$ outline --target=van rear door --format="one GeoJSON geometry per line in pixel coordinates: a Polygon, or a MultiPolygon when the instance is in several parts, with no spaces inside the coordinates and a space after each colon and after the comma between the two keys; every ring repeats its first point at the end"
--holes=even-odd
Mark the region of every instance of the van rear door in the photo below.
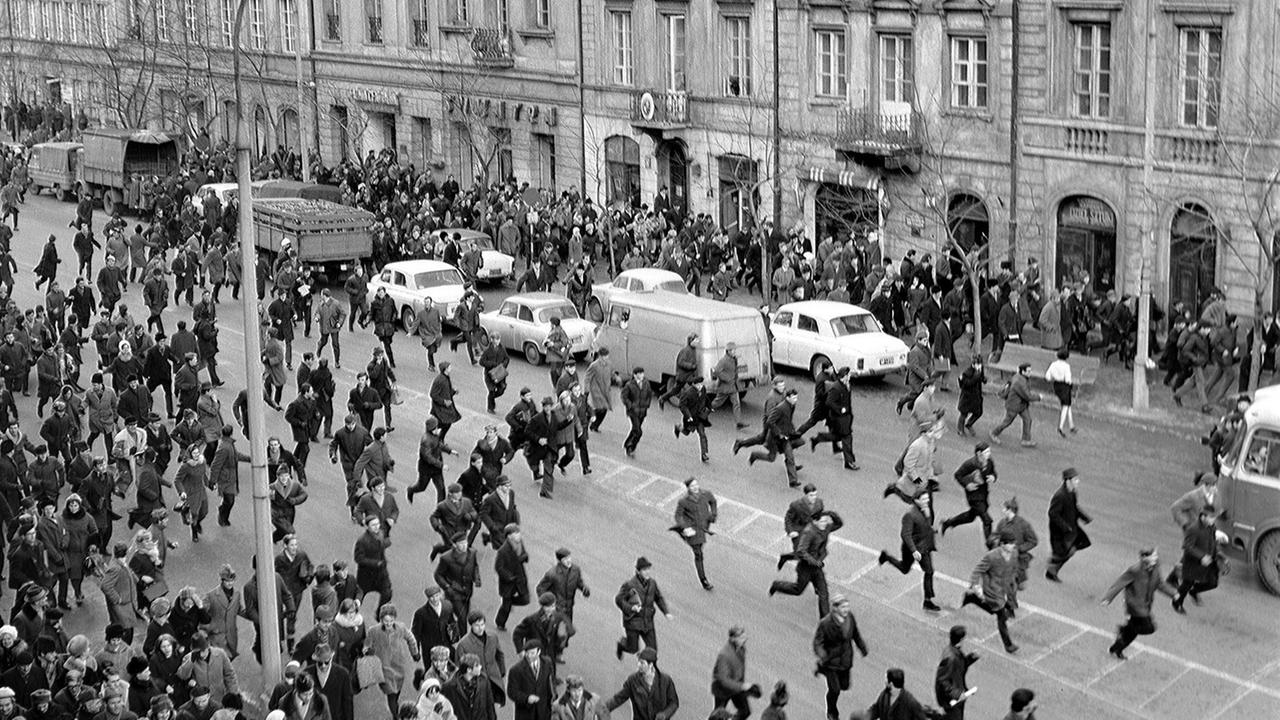
{"type": "Polygon", "coordinates": [[[721,352],[728,342],[734,342],[737,346],[736,352],[738,359],[739,375],[745,387],[767,383],[767,379],[771,372],[771,365],[768,340],[763,318],[757,314],[749,316],[719,319],[709,323],[715,347],[721,352]]]}

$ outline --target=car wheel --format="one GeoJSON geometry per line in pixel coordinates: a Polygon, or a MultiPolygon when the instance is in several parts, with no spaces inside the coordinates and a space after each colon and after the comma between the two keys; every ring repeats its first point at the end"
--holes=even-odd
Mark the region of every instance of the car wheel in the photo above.
{"type": "Polygon", "coordinates": [[[528,342],[524,344],[523,349],[525,357],[528,363],[535,366],[543,364],[544,359],[543,354],[534,343],[528,342]]]}
{"type": "Polygon", "coordinates": [[[810,365],[810,373],[812,378],[816,379],[822,367],[826,364],[830,364],[830,360],[824,355],[819,354],[812,359],[810,365]]]}
{"type": "Polygon", "coordinates": [[[1255,564],[1259,577],[1264,585],[1272,594],[1280,595],[1280,529],[1266,534],[1258,546],[1255,564]]]}
{"type": "Polygon", "coordinates": [[[491,345],[491,338],[486,329],[481,328],[478,330],[477,345],[482,351],[488,349],[491,345]]]}
{"type": "Polygon", "coordinates": [[[406,306],[402,309],[401,316],[401,320],[402,326],[406,333],[412,335],[416,329],[416,319],[411,307],[406,306]]]}
{"type": "Polygon", "coordinates": [[[68,200],[69,195],[68,191],[63,187],[60,186],[55,189],[55,195],[56,199],[60,202],[64,202],[68,200]]]}

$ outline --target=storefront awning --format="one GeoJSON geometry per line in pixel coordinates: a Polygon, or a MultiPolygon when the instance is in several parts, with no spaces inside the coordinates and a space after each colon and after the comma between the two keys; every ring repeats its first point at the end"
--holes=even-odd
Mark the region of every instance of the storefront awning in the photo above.
{"type": "Polygon", "coordinates": [[[834,170],[823,168],[809,168],[808,172],[809,180],[819,183],[825,183],[849,187],[860,188],[875,192],[880,188],[880,176],[870,169],[861,167],[853,170],[834,170]]]}

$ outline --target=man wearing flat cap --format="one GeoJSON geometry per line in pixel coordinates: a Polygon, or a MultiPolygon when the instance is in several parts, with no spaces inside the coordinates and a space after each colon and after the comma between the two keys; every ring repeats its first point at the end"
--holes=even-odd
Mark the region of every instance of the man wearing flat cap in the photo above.
{"type": "Polygon", "coordinates": [[[1140,635],[1152,635],[1156,629],[1153,617],[1153,602],[1156,591],[1162,592],[1172,598],[1176,598],[1176,591],[1161,575],[1157,550],[1153,547],[1141,550],[1138,563],[1131,566],[1120,576],[1102,596],[1100,604],[1107,607],[1122,590],[1125,597],[1125,622],[1118,629],[1117,636],[1107,651],[1118,660],[1125,660],[1124,650],[1140,635]]]}
{"type": "Polygon", "coordinates": [[[581,592],[584,598],[590,598],[590,590],[583,579],[581,571],[574,562],[571,551],[567,548],[561,547],[555,552],[556,564],[545,573],[535,589],[539,596],[549,592],[555,596],[557,609],[572,623],[577,592],[581,592]]]}
{"type": "Polygon", "coordinates": [[[551,720],[551,715],[555,681],[554,676],[555,671],[554,664],[547,658],[542,658],[542,645],[538,639],[528,639],[521,648],[522,657],[509,671],[507,679],[507,695],[512,701],[515,707],[514,720],[551,720]]]}
{"type": "Polygon", "coordinates": [[[464,627],[470,611],[471,601],[474,589],[481,586],[481,577],[479,573],[476,552],[469,547],[466,533],[458,532],[451,539],[453,547],[441,555],[434,572],[434,580],[445,592],[447,598],[452,605],[458,627],[464,627]]]}
{"type": "Polygon", "coordinates": [[[1006,417],[990,432],[989,439],[996,444],[1000,444],[999,435],[1017,419],[1021,419],[1022,434],[1021,443],[1023,447],[1031,448],[1036,445],[1031,436],[1032,419],[1030,413],[1030,405],[1040,399],[1038,394],[1031,391],[1028,378],[1031,365],[1024,362],[1006,387],[1001,390],[1005,405],[1006,417]]]}
{"type": "Polygon", "coordinates": [[[539,641],[543,649],[543,656],[553,663],[563,663],[562,653],[573,630],[567,619],[557,609],[555,596],[548,591],[539,595],[539,609],[525,617],[514,629],[512,640],[516,647],[522,647],[526,641],[531,639],[539,641]]]}
{"type": "Polygon", "coordinates": [[[605,702],[606,709],[611,712],[630,701],[634,720],[667,720],[675,715],[679,708],[679,699],[674,683],[671,678],[656,667],[658,656],[655,648],[647,647],[637,654],[637,671],[628,677],[620,690],[605,702]]]}
{"type": "Polygon", "coordinates": [[[624,583],[615,597],[615,604],[621,612],[625,635],[615,645],[615,656],[620,660],[624,653],[636,653],[639,649],[642,638],[646,648],[657,649],[655,619],[656,610],[661,610],[668,620],[674,619],[669,611],[664,597],[656,581],[650,577],[651,562],[642,555],[635,563],[635,575],[624,583]]]}

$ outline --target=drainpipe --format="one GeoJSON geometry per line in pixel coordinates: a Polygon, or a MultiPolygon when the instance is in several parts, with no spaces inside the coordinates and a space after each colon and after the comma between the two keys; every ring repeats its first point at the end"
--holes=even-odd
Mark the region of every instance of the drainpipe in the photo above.
{"type": "Polygon", "coordinates": [[[1012,0],[1011,31],[1011,90],[1010,95],[1009,158],[1010,175],[1009,196],[1008,246],[1007,255],[1012,267],[1016,270],[1016,251],[1018,231],[1019,147],[1019,115],[1020,33],[1020,0],[1012,0]]]}

